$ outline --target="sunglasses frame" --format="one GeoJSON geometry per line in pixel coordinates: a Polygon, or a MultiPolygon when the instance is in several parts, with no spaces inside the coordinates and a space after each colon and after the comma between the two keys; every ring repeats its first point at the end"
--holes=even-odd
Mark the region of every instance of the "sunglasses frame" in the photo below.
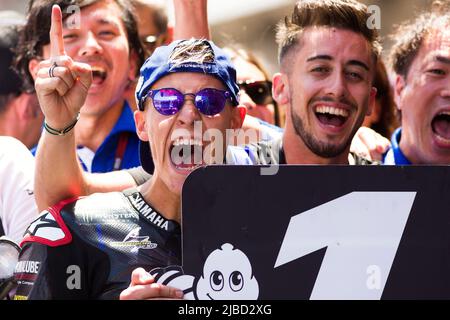
{"type": "Polygon", "coordinates": [[[246,93],[256,104],[261,105],[269,104],[274,103],[274,100],[271,93],[272,83],[271,81],[267,80],[253,81],[247,80],[245,81],[240,81],[239,80],[238,85],[241,91],[242,90],[246,92],[246,93]],[[265,103],[261,103],[255,100],[261,100],[259,99],[255,99],[253,95],[253,94],[248,93],[252,91],[248,90],[248,89],[256,85],[261,85],[261,87],[265,87],[266,88],[268,93],[264,100],[265,103]]]}
{"type": "Polygon", "coordinates": [[[152,98],[153,106],[156,111],[162,115],[166,116],[170,116],[176,114],[181,110],[185,103],[185,96],[189,96],[193,97],[193,103],[197,110],[203,115],[208,116],[212,116],[216,115],[220,113],[224,110],[226,103],[227,99],[231,100],[232,96],[230,92],[226,90],[224,90],[213,88],[204,88],[200,90],[196,93],[183,93],[179,90],[175,88],[168,87],[166,88],[162,88],[150,90],[144,96],[141,100],[140,106],[140,110],[145,110],[144,105],[148,97],[152,98]],[[177,92],[183,96],[183,103],[179,109],[178,107],[176,113],[166,114],[162,113],[155,105],[154,100],[154,96],[162,90],[173,90],[177,92]],[[220,111],[213,114],[207,114],[202,111],[197,105],[196,98],[198,94],[206,90],[210,90],[222,94],[224,99],[223,104],[220,108],[220,111]]]}

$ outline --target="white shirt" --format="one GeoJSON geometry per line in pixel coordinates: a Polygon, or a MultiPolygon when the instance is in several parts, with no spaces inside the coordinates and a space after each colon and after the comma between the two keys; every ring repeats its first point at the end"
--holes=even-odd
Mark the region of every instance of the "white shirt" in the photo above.
{"type": "Polygon", "coordinates": [[[35,164],[34,158],[30,152],[21,142],[14,138],[4,136],[0,136],[0,217],[6,236],[18,243],[20,242],[26,229],[32,221],[37,218],[38,212],[34,196],[33,189],[34,172],[35,164]]]}
{"type": "Polygon", "coordinates": [[[95,154],[95,152],[90,149],[86,147],[78,147],[77,150],[77,154],[78,156],[85,165],[87,170],[87,172],[92,172],[92,165],[95,154]]]}

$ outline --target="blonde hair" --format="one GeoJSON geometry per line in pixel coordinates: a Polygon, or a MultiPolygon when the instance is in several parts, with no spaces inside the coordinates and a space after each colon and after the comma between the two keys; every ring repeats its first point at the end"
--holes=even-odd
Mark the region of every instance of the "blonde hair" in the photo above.
{"type": "Polygon", "coordinates": [[[170,57],[171,64],[171,68],[176,68],[181,65],[190,64],[197,64],[202,65],[205,63],[214,63],[215,59],[214,51],[205,39],[196,39],[192,38],[192,39],[181,41],[174,49],[170,57]]]}

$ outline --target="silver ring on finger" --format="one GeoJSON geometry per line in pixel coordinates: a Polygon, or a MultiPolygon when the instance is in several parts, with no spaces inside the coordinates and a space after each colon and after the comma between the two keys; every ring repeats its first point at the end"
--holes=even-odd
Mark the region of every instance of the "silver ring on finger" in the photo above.
{"type": "Polygon", "coordinates": [[[56,62],[54,62],[49,69],[48,72],[49,77],[51,78],[55,77],[54,74],[54,70],[57,66],[56,62]]]}

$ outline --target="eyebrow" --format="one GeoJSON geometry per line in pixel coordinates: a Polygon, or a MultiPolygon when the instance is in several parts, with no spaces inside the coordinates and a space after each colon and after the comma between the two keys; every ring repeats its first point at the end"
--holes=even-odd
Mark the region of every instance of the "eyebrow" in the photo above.
{"type": "Polygon", "coordinates": [[[331,56],[327,55],[319,55],[311,57],[306,60],[308,62],[316,60],[330,60],[330,61],[334,59],[331,56]]]}
{"type": "MultiPolygon", "coordinates": [[[[115,22],[111,20],[109,20],[105,18],[100,18],[96,20],[95,23],[101,25],[110,25],[114,27],[119,28],[119,25],[115,22]]],[[[68,19],[65,19],[63,22],[63,27],[68,28],[69,28],[68,23],[68,19]]]]}
{"type": "Polygon", "coordinates": [[[97,20],[96,21],[97,24],[106,25],[111,25],[115,27],[116,27],[120,26],[115,22],[114,21],[103,18],[101,18],[97,20]]]}
{"type": "Polygon", "coordinates": [[[447,64],[450,64],[450,58],[445,57],[441,56],[436,56],[435,59],[436,60],[439,62],[447,64]]]}
{"type": "MultiPolygon", "coordinates": [[[[305,61],[309,62],[317,60],[325,60],[332,61],[333,59],[331,56],[327,55],[318,55],[309,58],[305,61]]],[[[349,60],[351,61],[347,62],[347,65],[354,65],[359,66],[363,68],[368,71],[369,71],[369,67],[364,63],[358,60],[349,60]]]]}
{"type": "Polygon", "coordinates": [[[364,63],[358,60],[351,60],[346,64],[350,65],[354,65],[359,66],[363,68],[368,71],[369,71],[369,67],[364,63]]]}

